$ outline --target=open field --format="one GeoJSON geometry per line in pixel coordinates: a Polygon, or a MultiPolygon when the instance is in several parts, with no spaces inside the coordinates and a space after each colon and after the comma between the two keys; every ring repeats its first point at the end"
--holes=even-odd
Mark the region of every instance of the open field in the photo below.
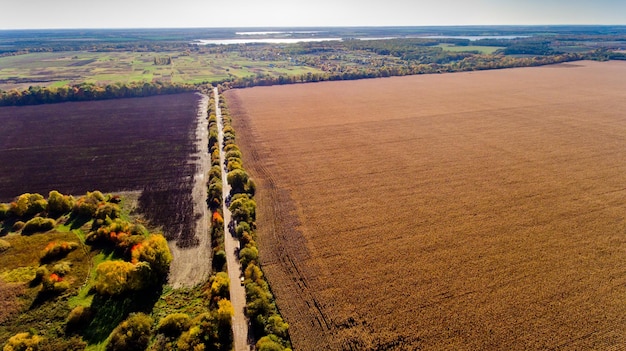
{"type": "Polygon", "coordinates": [[[162,225],[169,239],[178,239],[182,246],[195,243],[195,223],[191,190],[196,167],[191,158],[196,151],[195,139],[198,114],[199,95],[190,93],[155,97],[85,102],[74,102],[46,105],[0,108],[0,182],[0,202],[6,202],[23,193],[40,193],[46,196],[52,189],[67,194],[81,194],[96,189],[106,192],[126,190],[144,190],[138,202],[155,225],[162,225]]]}
{"type": "Polygon", "coordinates": [[[187,83],[194,83],[220,81],[231,77],[240,78],[258,75],[278,76],[279,74],[296,75],[321,72],[314,68],[294,65],[285,58],[259,61],[246,58],[235,52],[213,53],[181,52],[107,52],[67,51],[65,52],[35,53],[13,56],[0,57],[0,89],[6,90],[18,88],[25,89],[32,85],[46,86],[51,85],[76,84],[84,82],[100,84],[110,84],[118,82],[150,81],[157,80],[164,82],[187,83]],[[160,59],[171,58],[171,64],[155,65],[155,58],[160,59]]]}
{"type": "Polygon", "coordinates": [[[543,67],[234,90],[226,92],[246,167],[257,180],[258,232],[262,263],[282,313],[289,325],[294,350],[340,349],[532,350],[561,349],[618,349],[626,343],[626,117],[626,64],[584,62],[543,67]]]}
{"type": "Polygon", "coordinates": [[[467,52],[476,51],[483,54],[492,54],[499,49],[501,49],[504,47],[492,46],[485,46],[473,45],[459,46],[451,44],[440,44],[436,46],[441,48],[446,51],[459,52],[467,52]]]}

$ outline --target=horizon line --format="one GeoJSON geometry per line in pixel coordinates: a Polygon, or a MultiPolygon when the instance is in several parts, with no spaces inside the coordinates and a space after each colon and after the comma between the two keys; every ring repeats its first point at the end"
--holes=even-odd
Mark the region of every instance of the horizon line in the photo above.
{"type": "Polygon", "coordinates": [[[312,25],[298,26],[230,26],[208,27],[203,26],[179,27],[82,27],[61,27],[21,28],[0,28],[0,31],[39,30],[138,30],[161,29],[178,29],[182,30],[187,29],[240,29],[244,28],[255,29],[298,28],[395,28],[441,28],[464,27],[557,27],[626,27],[626,24],[578,24],[574,23],[566,24],[558,24],[553,24],[442,24],[420,25],[327,25],[320,25],[316,26],[312,25]]]}

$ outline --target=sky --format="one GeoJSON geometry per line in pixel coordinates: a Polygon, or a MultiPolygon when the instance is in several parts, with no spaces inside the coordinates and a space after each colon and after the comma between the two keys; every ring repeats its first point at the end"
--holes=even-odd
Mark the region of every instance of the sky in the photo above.
{"type": "Polygon", "coordinates": [[[554,24],[626,24],[626,0],[395,0],[176,0],[0,0],[0,29],[102,28],[164,28],[187,27],[266,27],[357,26],[420,26],[443,25],[531,25],[554,24]]]}

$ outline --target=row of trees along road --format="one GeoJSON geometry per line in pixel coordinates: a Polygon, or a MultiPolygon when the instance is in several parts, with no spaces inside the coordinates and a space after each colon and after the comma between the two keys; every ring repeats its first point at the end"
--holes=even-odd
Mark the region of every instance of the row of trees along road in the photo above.
{"type": "Polygon", "coordinates": [[[283,319],[278,310],[268,283],[263,274],[259,261],[259,253],[255,238],[256,220],[256,204],[254,200],[256,185],[243,166],[242,154],[236,143],[236,133],[231,124],[232,120],[226,102],[222,99],[220,106],[224,123],[223,135],[224,139],[224,149],[227,171],[227,181],[231,188],[231,200],[229,208],[232,213],[235,234],[238,238],[241,246],[239,256],[243,272],[246,295],[246,315],[250,319],[251,329],[257,341],[256,349],[260,351],[290,350],[291,346],[288,330],[288,325],[283,319]]]}

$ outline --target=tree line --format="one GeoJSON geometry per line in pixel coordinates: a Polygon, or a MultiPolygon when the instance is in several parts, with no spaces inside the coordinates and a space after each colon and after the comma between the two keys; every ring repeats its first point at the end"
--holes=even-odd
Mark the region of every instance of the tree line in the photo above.
{"type": "Polygon", "coordinates": [[[24,90],[17,90],[15,89],[7,91],[0,90],[0,106],[13,106],[30,105],[76,101],[104,100],[109,99],[139,97],[143,97],[166,94],[174,94],[199,90],[196,85],[180,83],[172,83],[157,81],[147,82],[116,83],[103,86],[90,83],[83,83],[58,87],[48,87],[32,86],[24,90]]]}

